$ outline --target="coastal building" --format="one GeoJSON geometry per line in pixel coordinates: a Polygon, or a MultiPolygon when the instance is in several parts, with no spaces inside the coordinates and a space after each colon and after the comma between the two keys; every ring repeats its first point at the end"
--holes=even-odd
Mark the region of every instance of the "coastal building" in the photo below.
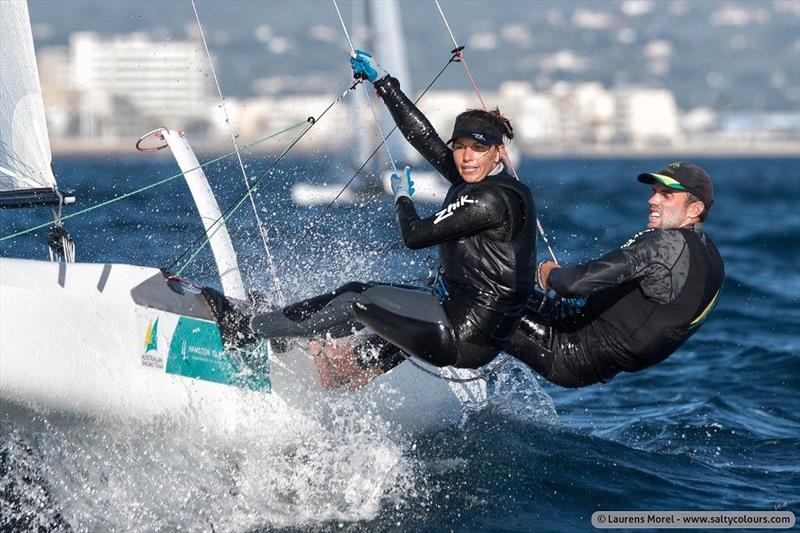
{"type": "Polygon", "coordinates": [[[202,46],[193,41],[156,41],[141,33],[121,34],[106,38],[92,32],[78,32],[71,35],[69,47],[70,86],[89,97],[80,99],[80,136],[124,136],[141,134],[145,130],[172,123],[184,128],[191,122],[205,120],[213,97],[213,86],[210,82],[210,71],[202,46]]]}
{"type": "Polygon", "coordinates": [[[618,143],[631,145],[635,149],[676,146],[682,143],[682,132],[680,126],[679,111],[673,94],[670,90],[662,88],[634,87],[617,88],[612,91],[615,107],[615,121],[616,139],[618,143]]]}
{"type": "MultiPolygon", "coordinates": [[[[77,149],[130,149],[131,141],[160,125],[183,130],[207,150],[224,150],[230,147],[230,126],[244,145],[322,112],[335,98],[335,94],[296,95],[283,93],[226,99],[227,118],[220,105],[203,47],[195,40],[156,40],[140,32],[104,37],[94,33],[82,32],[72,34],[68,45],[38,49],[37,57],[50,137],[77,149]]],[[[606,153],[702,150],[726,154],[742,149],[781,153],[800,147],[800,118],[797,112],[740,111],[723,114],[704,106],[681,112],[672,91],[667,87],[625,86],[609,88],[596,81],[547,81],[536,80],[510,80],[483,94],[487,106],[498,107],[513,120],[516,135],[513,145],[525,153],[606,153]]],[[[297,145],[296,152],[352,152],[357,159],[365,159],[366,153],[355,154],[357,145],[368,151],[378,138],[363,94],[352,94],[335,106],[297,145]]],[[[472,91],[430,90],[418,104],[442,137],[450,133],[454,117],[464,110],[482,105],[472,91]]],[[[280,151],[285,145],[282,138],[259,145],[258,150],[280,151]]],[[[667,56],[667,43],[651,44],[653,58],[667,56]]],[[[583,13],[580,24],[599,24],[603,21],[583,13]]],[[[518,40],[524,37],[517,29],[506,33],[518,40]]],[[[379,113],[383,106],[373,99],[373,104],[379,113]]],[[[392,122],[383,116],[387,132],[392,122]]]]}

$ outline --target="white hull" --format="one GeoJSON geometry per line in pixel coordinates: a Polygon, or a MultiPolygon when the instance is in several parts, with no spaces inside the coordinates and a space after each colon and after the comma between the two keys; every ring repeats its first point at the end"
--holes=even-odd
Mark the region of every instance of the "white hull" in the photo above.
{"type": "Polygon", "coordinates": [[[307,183],[298,183],[292,186],[292,200],[297,205],[308,206],[328,204],[336,200],[336,203],[343,204],[351,204],[355,202],[356,197],[349,188],[341,192],[341,184],[319,185],[307,183]]]}
{"type": "MultiPolygon", "coordinates": [[[[187,315],[163,310],[186,306],[187,299],[200,302],[198,295],[180,296],[167,287],[158,269],[120,264],[71,264],[0,258],[0,399],[43,410],[90,416],[146,420],[163,416],[194,420],[210,431],[224,435],[257,412],[278,409],[325,410],[326,398],[347,393],[323,391],[312,359],[304,352],[263,355],[258,370],[248,378],[245,372],[236,373],[237,385],[214,382],[230,363],[230,355],[222,354],[217,325],[201,316],[205,311],[197,304],[187,315]],[[161,299],[158,310],[141,302],[154,295],[161,299]],[[180,374],[199,373],[199,379],[180,374]]],[[[433,429],[457,422],[461,418],[463,401],[483,402],[486,393],[481,381],[466,385],[449,384],[419,371],[407,362],[352,394],[355,403],[370,406],[369,410],[406,430],[433,429]]],[[[221,381],[232,378],[229,371],[221,381]]]]}

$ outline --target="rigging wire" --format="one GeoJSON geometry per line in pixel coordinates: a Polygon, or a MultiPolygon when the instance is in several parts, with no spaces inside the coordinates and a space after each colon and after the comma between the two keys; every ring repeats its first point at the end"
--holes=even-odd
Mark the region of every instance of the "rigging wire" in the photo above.
{"type": "MultiPolygon", "coordinates": [[[[399,128],[395,125],[375,148],[367,158],[342,187],[332,200],[327,204],[323,210],[307,227],[299,239],[294,239],[293,244],[286,253],[284,259],[277,263],[278,268],[282,267],[287,261],[293,257],[293,252],[309,237],[311,232],[324,217],[329,213],[333,206],[352,183],[378,152],[392,134],[399,128]]],[[[456,57],[454,54],[413,102],[417,104],[443,74],[450,64],[457,61],[456,57]]]]}
{"type": "MultiPolygon", "coordinates": [[[[484,111],[488,111],[487,107],[483,99],[474,77],[473,77],[463,53],[464,46],[460,46],[455,37],[438,0],[434,0],[436,6],[451,38],[455,47],[453,53],[457,54],[461,63],[463,64],[467,76],[472,85],[474,90],[480,101],[484,111]]],[[[552,247],[540,221],[537,216],[536,223],[536,227],[544,242],[554,262],[558,262],[552,247]]],[[[519,181],[518,173],[507,153],[503,159],[507,162],[513,176],[519,181]]]]}
{"type": "Polygon", "coordinates": [[[53,209],[54,222],[48,233],[48,249],[51,262],[59,262],[74,263],[76,258],[76,252],[74,242],[64,228],[61,220],[64,201],[64,197],[59,191],[58,196],[59,201],[57,209],[53,209]]]}
{"type": "MultiPolygon", "coordinates": [[[[383,132],[380,121],[372,103],[369,91],[365,85],[362,85],[367,101],[368,105],[381,138],[384,140],[381,144],[385,149],[391,166],[394,173],[398,174],[396,163],[388,144],[385,141],[387,137],[383,132]]],[[[331,0],[334,6],[351,51],[353,58],[356,54],[355,49],[338,5],[337,0],[331,0]]]]}
{"type": "MultiPolygon", "coordinates": [[[[59,220],[61,221],[80,216],[87,213],[133,196],[154,188],[184,176],[184,172],[178,173],[135,190],[111,198],[107,200],[72,213],[63,216],[59,215],[59,220]]],[[[269,140],[276,137],[307,124],[308,120],[304,120],[295,124],[256,140],[242,147],[244,149],[249,149],[269,140]]],[[[47,227],[56,225],[57,221],[40,224],[2,237],[0,237],[0,242],[18,237],[47,227]]],[[[231,151],[208,161],[186,171],[188,173],[208,166],[233,155],[235,152],[231,151]]]]}
{"type": "Polygon", "coordinates": [[[48,233],[48,249],[51,262],[61,262],[74,263],[76,258],[76,252],[74,242],[64,228],[61,220],[64,201],[64,195],[57,191],[58,197],[58,204],[57,209],[52,209],[54,220],[53,225],[48,233]]]}
{"type": "Polygon", "coordinates": [[[227,109],[224,98],[205,35],[196,6],[195,0],[191,0],[192,6],[201,38],[205,49],[210,67],[219,97],[226,124],[237,158],[245,186],[246,187],[259,232],[264,248],[269,269],[271,273],[273,284],[277,293],[279,303],[283,306],[286,302],[278,275],[269,249],[266,229],[259,215],[255,200],[251,190],[250,183],[241,155],[239,147],[227,109]]]}
{"type": "Polygon", "coordinates": [[[463,52],[464,46],[459,45],[441,7],[438,0],[435,0],[436,6],[443,20],[454,46],[454,52],[459,53],[459,57],[465,68],[468,77],[471,82],[484,110],[488,109],[478,89],[477,84],[472,76],[467,64],[466,60],[463,56],[463,52]]]}
{"type": "Polygon", "coordinates": [[[192,254],[174,274],[179,276],[206,245],[217,230],[221,221],[226,221],[247,199],[248,195],[255,191],[262,182],[288,153],[328,112],[334,105],[340,101],[362,81],[356,80],[335,99],[316,117],[311,116],[306,121],[308,125],[283,151],[258,178],[253,181],[250,191],[245,193],[233,204],[224,211],[209,227],[214,229],[200,235],[187,247],[188,248],[164,269],[169,271],[190,253],[192,254]],[[202,238],[202,242],[195,249],[194,247],[202,238]]]}

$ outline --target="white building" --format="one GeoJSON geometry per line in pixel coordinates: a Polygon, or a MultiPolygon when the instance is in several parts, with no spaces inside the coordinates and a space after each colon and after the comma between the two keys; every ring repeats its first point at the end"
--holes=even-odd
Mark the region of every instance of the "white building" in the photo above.
{"type": "Polygon", "coordinates": [[[72,129],[76,110],[80,105],[80,94],[72,89],[67,47],[47,47],[37,51],[37,57],[42,93],[49,133],[50,137],[64,137],[73,133],[72,129]]]}
{"type": "Polygon", "coordinates": [[[639,88],[627,87],[613,90],[615,102],[618,140],[629,143],[636,148],[642,148],[650,146],[672,146],[679,145],[682,140],[679,112],[673,93],[669,89],[655,88],[639,88]]]}
{"type": "Polygon", "coordinates": [[[113,111],[115,132],[104,131],[99,133],[107,135],[112,133],[125,134],[125,130],[137,131],[150,117],[153,128],[163,125],[180,128],[193,119],[206,119],[213,96],[210,69],[202,46],[192,41],[154,41],[142,33],[118,35],[106,39],[88,31],[71,34],[69,53],[73,87],[82,93],[94,95],[92,99],[82,104],[81,119],[92,123],[103,122],[93,115],[105,116],[109,111],[109,101],[113,111]],[[169,124],[156,124],[155,119],[174,121],[169,124]]]}

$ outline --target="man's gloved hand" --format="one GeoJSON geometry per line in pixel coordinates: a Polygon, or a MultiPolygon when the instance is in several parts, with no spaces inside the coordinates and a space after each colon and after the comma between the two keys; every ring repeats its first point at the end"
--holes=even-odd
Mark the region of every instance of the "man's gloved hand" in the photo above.
{"type": "Polygon", "coordinates": [[[413,188],[414,183],[411,179],[411,171],[410,167],[406,166],[403,172],[403,177],[399,176],[395,173],[392,174],[391,179],[391,185],[394,197],[396,203],[400,197],[404,197],[411,199],[415,191],[414,186],[413,188]]]}
{"type": "Polygon", "coordinates": [[[389,73],[379,65],[369,53],[359,50],[355,50],[355,53],[351,57],[350,61],[355,79],[364,78],[371,82],[374,82],[389,75],[389,73]]]}

